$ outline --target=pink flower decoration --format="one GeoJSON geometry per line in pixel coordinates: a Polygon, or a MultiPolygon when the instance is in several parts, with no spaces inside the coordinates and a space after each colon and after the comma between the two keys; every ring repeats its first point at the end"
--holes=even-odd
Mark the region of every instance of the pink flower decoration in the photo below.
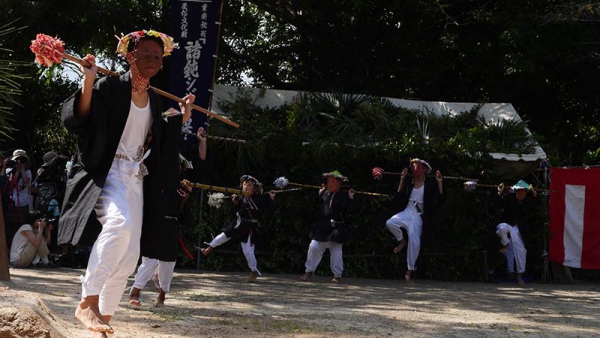
{"type": "Polygon", "coordinates": [[[383,176],[384,169],[379,167],[374,167],[372,170],[372,174],[374,178],[374,179],[381,180],[383,176]]]}

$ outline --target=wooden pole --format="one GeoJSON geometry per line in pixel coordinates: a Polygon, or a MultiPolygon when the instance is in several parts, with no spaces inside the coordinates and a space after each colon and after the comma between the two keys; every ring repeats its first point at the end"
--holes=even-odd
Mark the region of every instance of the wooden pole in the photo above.
{"type": "MultiPolygon", "coordinates": [[[[355,191],[356,194],[360,194],[365,195],[383,197],[389,197],[389,195],[376,193],[359,191],[355,191]]],[[[288,185],[299,186],[299,187],[314,188],[319,189],[323,188],[321,186],[311,185],[302,184],[290,182],[288,182],[288,185]]]]}
{"type": "MultiPolygon", "coordinates": [[[[220,121],[230,125],[236,128],[239,128],[239,124],[229,120],[202,107],[192,104],[191,107],[199,111],[220,121]]],[[[167,92],[152,86],[150,88],[160,95],[166,97],[175,101],[183,104],[185,103],[183,99],[176,96],[167,92]]],[[[82,59],[77,58],[68,54],[64,54],[62,58],[86,67],[92,66],[82,59]]],[[[98,71],[103,74],[110,76],[116,77],[120,76],[120,74],[98,66],[98,71]]]]}

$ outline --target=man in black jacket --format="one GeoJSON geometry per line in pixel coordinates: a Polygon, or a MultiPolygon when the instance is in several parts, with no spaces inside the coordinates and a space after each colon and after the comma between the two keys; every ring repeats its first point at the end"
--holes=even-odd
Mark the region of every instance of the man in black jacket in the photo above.
{"type": "Polygon", "coordinates": [[[190,118],[194,94],[184,97],[185,104],[180,104],[181,115],[163,119],[160,98],[149,86],[149,81],[162,69],[162,61],[176,46],[170,36],[154,31],[134,31],[120,39],[117,49],[129,62],[131,70],[118,78],[102,78],[94,84],[98,68],[92,55],[83,58],[90,66],[82,66],[83,87],[63,104],[62,118],[66,129],[78,136],[78,149],[73,166],[70,171],[59,226],[59,244],[86,245],[94,243],[85,275],[82,279],[82,298],[74,316],[96,336],[103,337],[114,332],[109,324],[125,289],[127,279],[134,271],[139,257],[143,215],[154,211],[161,202],[160,188],[178,184],[179,170],[179,142],[182,122],[190,118]]]}
{"type": "Polygon", "coordinates": [[[319,191],[319,195],[321,204],[321,214],[318,221],[310,233],[311,240],[305,265],[306,270],[301,279],[305,282],[313,274],[321,260],[323,254],[326,250],[330,250],[330,267],[333,274],[332,283],[340,283],[343,270],[343,255],[342,248],[344,244],[350,241],[351,235],[348,222],[357,207],[354,201],[354,190],[344,191],[340,191],[343,182],[348,179],[336,170],[322,175],[327,179],[327,184],[322,186],[319,191]]]}
{"type": "Polygon", "coordinates": [[[443,194],[442,175],[438,169],[435,175],[435,180],[426,178],[426,174],[431,173],[431,167],[426,161],[419,159],[412,159],[411,164],[413,178],[411,184],[406,184],[406,177],[408,173],[408,167],[402,170],[400,181],[394,203],[398,204],[402,211],[389,218],[386,222],[387,229],[395,236],[399,243],[394,249],[394,253],[398,253],[405,247],[407,247],[407,270],[405,276],[406,283],[412,283],[412,274],[416,267],[416,262],[420,251],[421,243],[421,236],[424,226],[429,226],[432,220],[435,209],[443,194]],[[408,240],[405,239],[402,230],[403,229],[408,233],[408,240]]]}
{"type": "Polygon", "coordinates": [[[496,226],[496,234],[500,237],[502,246],[500,250],[505,256],[507,260],[507,269],[509,274],[515,273],[519,286],[525,286],[521,275],[525,272],[526,264],[526,257],[527,251],[524,244],[522,231],[528,231],[528,225],[527,218],[536,206],[532,198],[537,196],[537,191],[524,181],[521,180],[511,188],[514,193],[508,193],[502,182],[498,187],[498,193],[501,215],[501,223],[496,226]],[[528,191],[532,191],[532,197],[528,197],[528,191]],[[516,272],[515,269],[515,261],[516,263],[516,272]]]}

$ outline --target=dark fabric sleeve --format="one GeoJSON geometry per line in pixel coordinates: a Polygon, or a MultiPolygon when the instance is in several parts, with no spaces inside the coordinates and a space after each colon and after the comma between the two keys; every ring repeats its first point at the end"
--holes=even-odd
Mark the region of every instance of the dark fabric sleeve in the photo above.
{"type": "Polygon", "coordinates": [[[77,106],[79,99],[81,95],[81,89],[68,98],[67,100],[63,102],[61,116],[61,118],[66,129],[70,132],[77,135],[81,135],[85,133],[88,129],[91,119],[91,113],[83,117],[75,117],[75,107],[77,106]]]}
{"type": "Polygon", "coordinates": [[[167,121],[162,120],[164,134],[162,138],[161,151],[161,162],[162,167],[161,186],[175,189],[179,187],[180,175],[180,161],[179,157],[182,120],[181,115],[169,117],[167,121]]]}
{"type": "Polygon", "coordinates": [[[95,172],[104,162],[110,134],[108,123],[113,110],[110,105],[120,103],[122,97],[117,91],[120,87],[117,85],[120,80],[116,78],[102,78],[95,84],[92,95],[92,104],[91,111],[85,117],[75,117],[75,110],[81,94],[81,89],[73,95],[63,104],[62,115],[61,117],[66,129],[70,132],[78,136],[78,147],[81,158],[81,162],[85,167],[88,172],[95,172]]]}

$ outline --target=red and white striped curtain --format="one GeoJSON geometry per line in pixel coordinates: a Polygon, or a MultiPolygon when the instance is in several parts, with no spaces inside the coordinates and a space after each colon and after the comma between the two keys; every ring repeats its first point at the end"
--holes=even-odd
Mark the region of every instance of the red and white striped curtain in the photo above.
{"type": "Polygon", "coordinates": [[[600,168],[551,168],[550,216],[549,239],[549,260],[570,267],[588,269],[600,269],[600,168]]]}

